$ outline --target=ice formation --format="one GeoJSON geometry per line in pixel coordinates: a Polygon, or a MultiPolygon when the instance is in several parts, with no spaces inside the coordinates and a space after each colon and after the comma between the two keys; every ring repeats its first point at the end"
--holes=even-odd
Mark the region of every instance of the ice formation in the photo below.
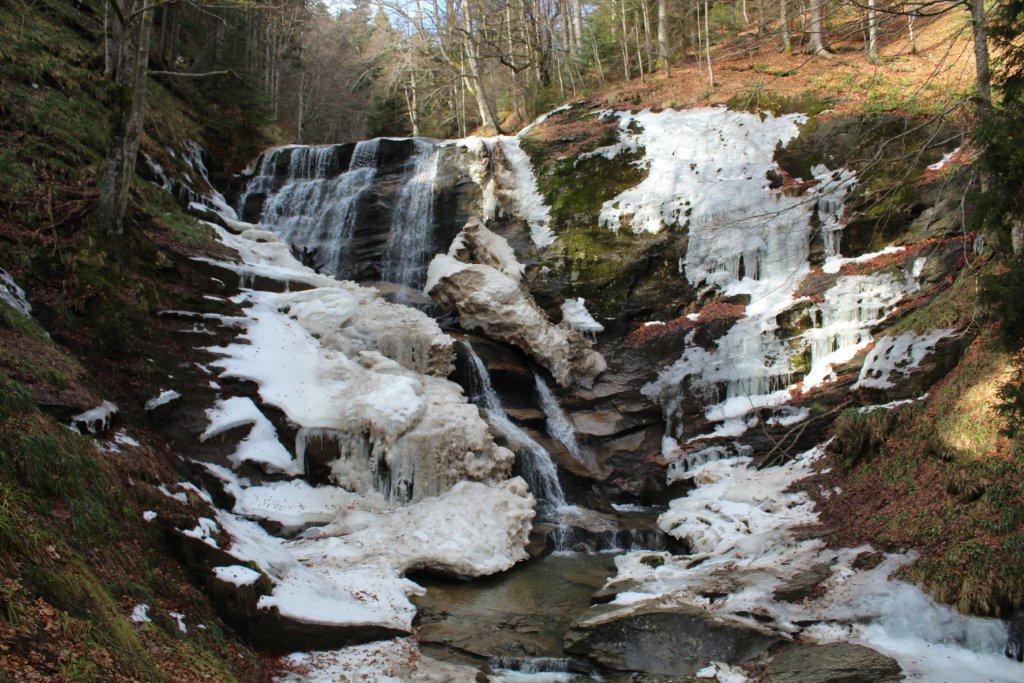
{"type": "Polygon", "coordinates": [[[478,219],[470,219],[462,230],[453,240],[448,251],[448,256],[465,263],[474,263],[492,266],[514,280],[521,281],[525,267],[516,258],[514,251],[505,238],[490,231],[478,219]]]}
{"type": "MultiPolygon", "coordinates": [[[[721,266],[727,261],[736,261],[741,253],[748,257],[765,248],[762,231],[753,228],[773,221],[774,214],[785,207],[774,206],[765,173],[775,167],[772,158],[777,143],[785,143],[799,134],[798,125],[807,119],[804,115],[766,116],[717,108],[656,112],[644,111],[637,114],[618,112],[620,135],[629,138],[635,135],[630,128],[637,123],[642,129],[639,142],[645,150],[642,162],[649,172],[641,183],[624,191],[603,205],[599,221],[614,232],[626,227],[637,233],[644,232],[659,233],[668,226],[707,225],[706,238],[698,245],[691,245],[687,267],[698,267],[703,264],[721,266]]],[[[783,268],[787,264],[767,261],[765,266],[783,268]]],[[[747,262],[747,272],[756,272],[756,264],[747,262]]],[[[703,279],[688,271],[691,282],[703,279]]],[[[786,237],[771,234],[768,239],[786,237]]]]}
{"type": "MultiPolygon", "coordinates": [[[[481,329],[490,337],[519,347],[551,372],[557,382],[564,387],[573,384],[589,386],[606,367],[603,357],[592,349],[592,343],[577,331],[553,324],[523,285],[498,267],[482,263],[468,263],[448,254],[438,254],[430,263],[424,292],[459,313],[461,325],[466,329],[481,329]]],[[[497,258],[491,258],[494,240],[481,241],[479,237],[486,228],[472,225],[457,237],[451,252],[464,259],[480,253],[485,260],[497,262],[497,258]]]]}
{"type": "Polygon", "coordinates": [[[12,307],[15,311],[30,317],[32,308],[27,300],[25,292],[15,281],[6,270],[0,268],[0,300],[12,307]]]}
{"type": "Polygon", "coordinates": [[[908,272],[898,275],[887,272],[864,275],[839,276],[834,286],[824,292],[824,301],[813,308],[814,327],[803,335],[809,344],[811,355],[811,367],[803,379],[804,391],[833,378],[832,365],[849,361],[861,350],[871,343],[870,327],[882,321],[904,297],[918,289],[915,271],[919,274],[919,269],[915,264],[908,272]]]}
{"type": "MultiPolygon", "coordinates": [[[[451,341],[429,317],[416,310],[383,301],[376,291],[323,277],[314,288],[298,292],[243,291],[239,299],[250,305],[242,322],[243,342],[212,350],[221,357],[213,363],[226,376],[255,380],[262,400],[280,409],[299,430],[295,456],[302,459],[310,438],[331,442],[337,454],[332,469],[336,482],[364,494],[375,491],[389,500],[410,501],[438,494],[462,479],[497,481],[507,476],[512,454],[495,445],[476,408],[467,402],[458,385],[428,373],[446,374],[451,366],[451,341]]],[[[246,240],[246,234],[236,237],[221,233],[229,245],[246,240]]],[[[304,269],[293,261],[291,269],[304,269]]]]}
{"type": "Polygon", "coordinates": [[[147,401],[144,406],[146,411],[151,411],[157,408],[180,398],[181,394],[174,390],[162,390],[157,396],[147,401]]]}
{"type": "Polygon", "coordinates": [[[854,388],[863,387],[875,389],[888,389],[895,386],[895,381],[906,376],[922,362],[926,356],[932,352],[941,340],[953,334],[954,330],[945,328],[922,334],[908,332],[895,336],[884,336],[878,340],[866,358],[854,388]]]}
{"type": "Polygon", "coordinates": [[[349,681],[391,683],[475,683],[478,679],[478,669],[439,661],[421,654],[415,640],[411,638],[400,638],[360,645],[333,651],[320,651],[295,653],[285,658],[286,666],[293,667],[295,672],[282,675],[278,680],[282,683],[297,683],[305,681],[349,681]]]}
{"type": "Polygon", "coordinates": [[[531,238],[537,248],[545,248],[554,242],[556,237],[550,226],[550,209],[539,192],[531,161],[519,144],[519,138],[528,131],[524,130],[519,136],[471,137],[451,143],[467,150],[473,158],[467,170],[474,182],[480,187],[482,194],[481,218],[487,220],[493,217],[498,208],[518,217],[529,225],[531,238]]]}
{"type": "Polygon", "coordinates": [[[604,331],[604,326],[595,320],[587,309],[583,298],[572,298],[564,301],[561,307],[563,317],[562,322],[571,329],[584,333],[598,333],[604,331]]]}
{"type": "Polygon", "coordinates": [[[936,603],[916,586],[887,578],[896,569],[913,558],[906,555],[888,555],[876,568],[861,571],[853,568],[854,560],[871,547],[831,549],[818,536],[799,533],[819,521],[812,502],[805,492],[793,490],[793,484],[811,473],[811,466],[824,450],[820,446],[784,465],[758,470],[744,457],[709,461],[687,473],[699,486],[686,497],[675,500],[658,521],[666,531],[690,542],[694,552],[684,556],[662,555],[663,564],[643,560],[652,553],[635,552],[616,557],[617,574],[608,585],[625,587],[612,604],[632,605],[643,602],[696,605],[724,617],[750,624],[769,624],[774,630],[815,642],[846,640],[861,642],[896,658],[910,676],[925,680],[1010,681],[1020,674],[1019,666],[1002,657],[1006,628],[999,620],[965,616],[936,603]],[[821,571],[821,587],[792,603],[775,598],[775,593],[809,571],[821,571]]]}
{"type": "Polygon", "coordinates": [[[108,428],[113,417],[118,411],[118,406],[109,401],[102,401],[100,405],[74,416],[71,421],[71,426],[79,431],[83,428],[88,432],[92,434],[96,434],[108,428]]]}

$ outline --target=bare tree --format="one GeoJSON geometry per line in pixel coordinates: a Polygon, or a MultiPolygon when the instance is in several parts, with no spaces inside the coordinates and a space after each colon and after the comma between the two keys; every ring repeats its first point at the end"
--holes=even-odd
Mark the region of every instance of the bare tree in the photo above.
{"type": "Polygon", "coordinates": [[[122,233],[131,179],[134,172],[142,129],[145,98],[145,85],[149,55],[153,0],[108,0],[110,10],[115,16],[115,21],[111,22],[110,43],[111,64],[109,76],[111,95],[110,118],[110,134],[103,164],[98,199],[94,212],[94,222],[100,230],[112,234],[122,233]]]}

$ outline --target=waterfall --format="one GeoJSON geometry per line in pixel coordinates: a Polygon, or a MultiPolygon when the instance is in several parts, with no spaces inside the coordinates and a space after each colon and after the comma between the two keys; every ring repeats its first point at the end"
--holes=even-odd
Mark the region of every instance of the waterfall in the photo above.
{"type": "Polygon", "coordinates": [[[554,393],[539,375],[535,374],[535,385],[540,404],[546,417],[546,425],[549,435],[561,442],[572,456],[579,462],[589,469],[594,467],[593,455],[583,450],[578,443],[574,429],[569,422],[554,393]]]}
{"type": "MultiPolygon", "coordinates": [[[[303,253],[316,253],[316,266],[321,272],[342,278],[351,276],[349,263],[344,258],[350,250],[359,199],[372,183],[376,173],[380,139],[373,139],[356,143],[348,169],[344,173],[331,177],[336,165],[336,147],[303,147],[287,148],[290,153],[288,178],[283,188],[267,197],[259,221],[303,253]]],[[[276,156],[285,150],[276,150],[264,158],[259,176],[251,181],[246,194],[268,187],[276,164],[276,156]]]]}
{"type": "Polygon", "coordinates": [[[439,166],[440,156],[436,145],[421,139],[413,139],[416,150],[411,174],[399,193],[392,215],[389,241],[382,268],[382,279],[420,290],[424,283],[427,263],[431,255],[434,218],[435,187],[439,166]]]}
{"type": "Polygon", "coordinates": [[[558,478],[557,468],[546,449],[538,443],[511,420],[501,403],[500,398],[494,389],[486,366],[477,354],[470,343],[462,341],[469,357],[471,374],[469,392],[471,401],[478,406],[489,424],[525,455],[521,463],[523,476],[545,512],[552,512],[566,505],[566,499],[558,478]]]}

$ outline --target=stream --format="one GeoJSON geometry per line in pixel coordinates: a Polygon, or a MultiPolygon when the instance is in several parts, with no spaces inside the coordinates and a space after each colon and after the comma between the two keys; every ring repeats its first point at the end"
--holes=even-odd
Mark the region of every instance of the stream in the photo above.
{"type": "Polygon", "coordinates": [[[493,669],[506,669],[534,673],[539,671],[587,673],[593,670],[583,659],[566,657],[562,645],[565,633],[574,619],[590,608],[592,594],[601,588],[614,571],[614,553],[583,554],[558,552],[524,564],[502,574],[469,582],[456,582],[418,576],[417,581],[427,589],[427,594],[414,600],[419,612],[420,643],[431,646],[434,656],[460,662],[468,657],[477,664],[485,663],[493,669]]]}

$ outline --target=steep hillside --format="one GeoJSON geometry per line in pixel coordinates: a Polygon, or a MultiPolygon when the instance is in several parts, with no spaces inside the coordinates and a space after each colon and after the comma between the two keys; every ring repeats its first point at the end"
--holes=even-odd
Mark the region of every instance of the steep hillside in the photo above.
{"type": "MultiPolygon", "coordinates": [[[[192,255],[218,251],[209,231],[184,213],[175,197],[139,176],[133,185],[127,236],[116,244],[98,237],[87,226],[88,213],[97,193],[97,171],[107,137],[107,104],[101,78],[101,2],[11,1],[0,7],[0,271],[0,410],[3,609],[1,668],[18,676],[68,680],[217,680],[262,678],[263,660],[226,629],[177,557],[165,535],[142,517],[146,509],[162,514],[167,500],[153,487],[180,477],[178,460],[164,442],[149,433],[143,404],[159,392],[159,384],[181,361],[155,311],[201,295],[189,273],[192,255]],[[109,426],[101,443],[88,434],[109,426]],[[103,414],[108,401],[117,403],[118,413],[103,414]]],[[[198,192],[208,191],[196,170],[195,143],[217,145],[217,156],[204,156],[217,171],[245,161],[266,138],[244,112],[227,102],[208,98],[192,86],[150,80],[144,151],[182,189],[188,176],[198,192]]]]}

